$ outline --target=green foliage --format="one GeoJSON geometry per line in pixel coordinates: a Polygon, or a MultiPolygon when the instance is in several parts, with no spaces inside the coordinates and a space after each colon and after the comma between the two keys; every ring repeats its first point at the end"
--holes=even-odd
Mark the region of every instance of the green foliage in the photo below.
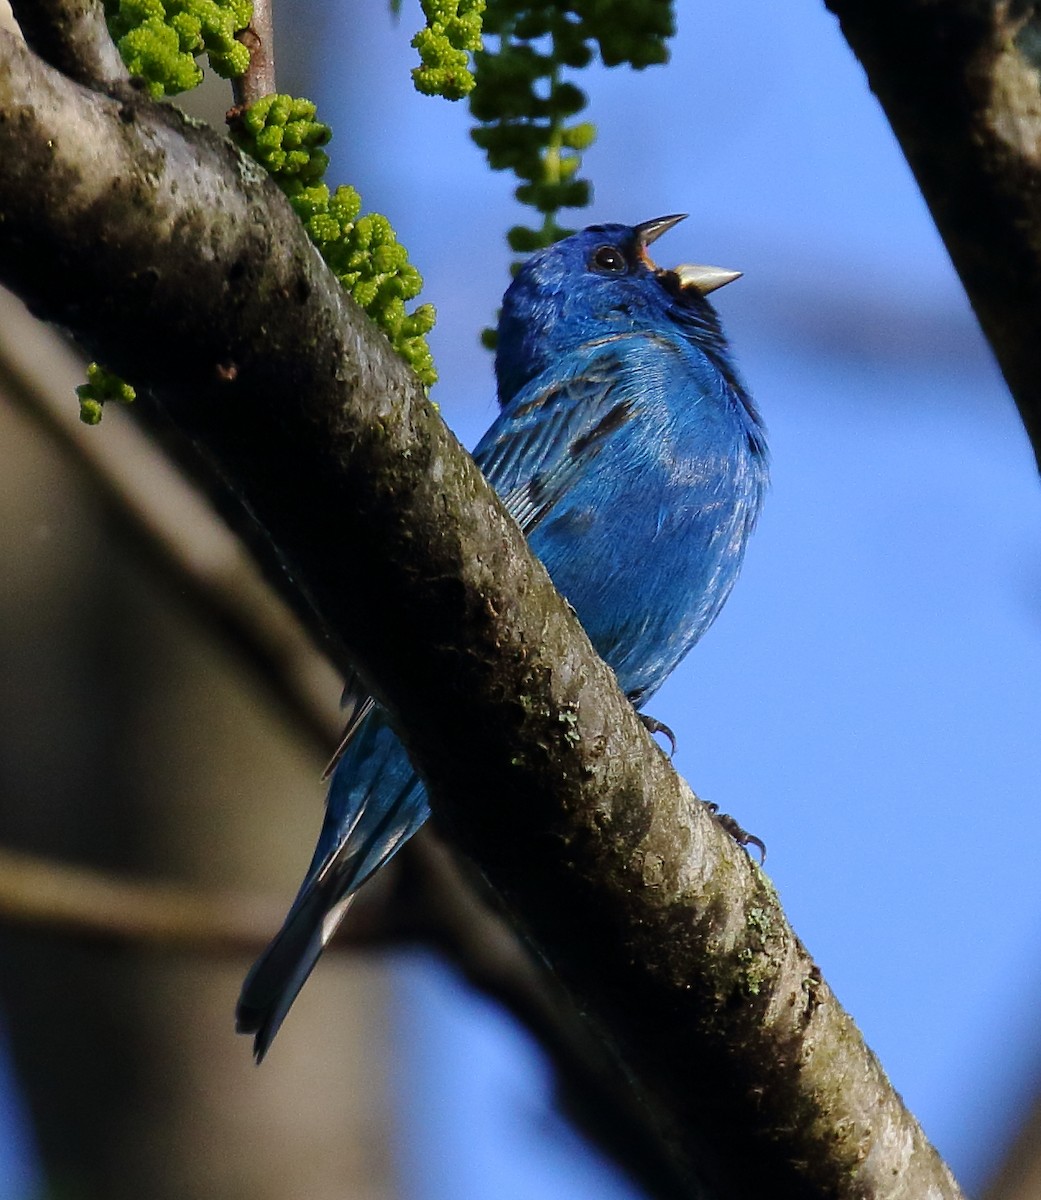
{"type": "Polygon", "coordinates": [[[316,107],[311,101],[280,95],[264,96],[241,115],[234,130],[238,142],[270,172],[289,199],[319,251],[346,290],[384,332],[399,355],[404,358],[428,387],[437,379],[425,336],[435,324],[434,306],[424,303],[408,313],[406,303],[418,295],[423,281],[386,217],[378,214],[361,215],[361,200],[356,190],[343,185],[332,192],[323,181],[329,158],[320,148],[330,140],[329,127],[315,120],[316,107]]]}
{"type": "Polygon", "coordinates": [[[560,209],[586,207],[591,197],[590,182],[579,177],[583,152],[592,144],[597,130],[589,121],[574,121],[586,106],[587,96],[564,76],[566,71],[586,67],[596,55],[607,67],[626,63],[638,69],[667,61],[666,39],[674,32],[673,0],[527,0],[488,0],[483,25],[486,46],[474,55],[476,86],[470,98],[471,113],[481,124],[471,134],[494,170],[511,170],[520,181],[514,195],[543,216],[538,227],[514,226],[507,235],[514,252],[527,254],[573,232],[557,223],[560,209]]]}
{"type": "Polygon", "coordinates": [[[428,95],[440,95],[450,100],[459,100],[469,95],[476,83],[469,67],[469,54],[481,49],[482,18],[485,8],[485,0],[420,0],[427,25],[413,37],[411,44],[419,53],[422,65],[413,69],[412,75],[416,90],[428,95]]]}
{"type": "Polygon", "coordinates": [[[87,383],[75,388],[80,402],[80,420],[89,425],[95,425],[100,422],[104,403],[115,400],[125,403],[132,403],[136,398],[136,392],[133,387],[94,361],[87,366],[87,383]]]}
{"type": "Polygon", "coordinates": [[[110,31],[131,74],[145,78],[153,98],[180,92],[196,87],[203,77],[195,58],[205,52],[214,71],[228,79],[242,75],[249,65],[249,50],[234,36],[248,25],[252,14],[252,0],[105,0],[106,14],[110,31]]]}

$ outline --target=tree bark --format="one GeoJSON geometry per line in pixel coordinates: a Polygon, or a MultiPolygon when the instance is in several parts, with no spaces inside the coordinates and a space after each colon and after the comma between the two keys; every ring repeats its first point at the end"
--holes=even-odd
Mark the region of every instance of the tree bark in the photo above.
{"type": "Polygon", "coordinates": [[[438,817],[477,863],[627,1077],[674,1170],[691,1196],[956,1197],[958,1189],[782,916],[773,888],[671,769],[475,466],[444,426],[418,384],[327,272],[275,185],[227,142],[124,86],[101,93],[79,88],[6,36],[0,42],[0,276],[41,315],[71,328],[103,361],[143,390],[198,446],[239,503],[237,522],[285,594],[317,630],[340,667],[355,666],[389,714],[428,784],[438,817]]]}

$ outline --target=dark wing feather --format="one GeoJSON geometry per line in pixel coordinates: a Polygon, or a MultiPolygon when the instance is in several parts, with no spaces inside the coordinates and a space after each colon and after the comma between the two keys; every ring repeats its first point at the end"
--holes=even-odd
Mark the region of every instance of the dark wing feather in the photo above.
{"type": "Polygon", "coordinates": [[[529,536],[598,455],[609,437],[625,425],[634,411],[635,397],[623,382],[627,379],[620,350],[615,344],[629,339],[611,338],[588,348],[586,353],[574,355],[574,372],[561,378],[558,363],[551,379],[540,375],[518,393],[489,430],[473,454],[475,460],[525,534],[529,536]]]}

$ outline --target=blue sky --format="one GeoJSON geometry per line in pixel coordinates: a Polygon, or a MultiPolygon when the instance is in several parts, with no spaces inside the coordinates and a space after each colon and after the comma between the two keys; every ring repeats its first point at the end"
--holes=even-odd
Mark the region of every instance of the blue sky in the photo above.
{"type": "MultiPolygon", "coordinates": [[[[1041,759],[1041,494],[1029,445],[916,188],[859,68],[820,2],[704,1],[682,5],[671,67],[638,73],[597,71],[586,81],[601,136],[586,158],[596,199],[584,222],[635,221],[684,210],[692,217],[655,246],[659,262],[705,261],[744,269],[746,277],[717,296],[740,367],[770,427],[774,484],[742,578],[721,618],[656,699],[653,712],[677,733],[679,771],[769,844],[768,868],[793,923],[926,1129],[970,1191],[984,1183],[1041,1075],[1041,1047],[1034,1001],[1041,972],[1041,878],[1028,859],[1041,834],[1037,789],[1041,759]]],[[[441,318],[432,340],[442,379],[434,395],[449,422],[470,446],[495,414],[490,357],[476,344],[507,283],[504,229],[522,218],[505,175],[490,176],[469,138],[466,108],[416,96],[408,78],[415,11],[394,23],[383,6],[330,5],[318,53],[320,109],[335,129],[332,177],[357,184],[368,207],[389,213],[424,276],[441,318]]],[[[552,1112],[547,1065],[519,1030],[422,955],[396,961],[400,1165],[411,1200],[629,1196],[628,1184],[587,1154],[552,1112]]],[[[0,1164],[23,1161],[0,1137],[0,1164]]],[[[21,1132],[0,1106],[0,1128],[21,1132]]]]}

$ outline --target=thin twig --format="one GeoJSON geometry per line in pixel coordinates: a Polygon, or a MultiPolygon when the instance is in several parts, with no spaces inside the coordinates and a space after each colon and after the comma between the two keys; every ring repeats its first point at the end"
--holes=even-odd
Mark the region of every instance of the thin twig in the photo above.
{"type": "Polygon", "coordinates": [[[247,107],[262,97],[275,92],[274,30],[271,0],[254,0],[252,17],[249,26],[238,35],[239,40],[250,50],[250,64],[243,76],[233,80],[233,92],[236,106],[247,107]]]}

